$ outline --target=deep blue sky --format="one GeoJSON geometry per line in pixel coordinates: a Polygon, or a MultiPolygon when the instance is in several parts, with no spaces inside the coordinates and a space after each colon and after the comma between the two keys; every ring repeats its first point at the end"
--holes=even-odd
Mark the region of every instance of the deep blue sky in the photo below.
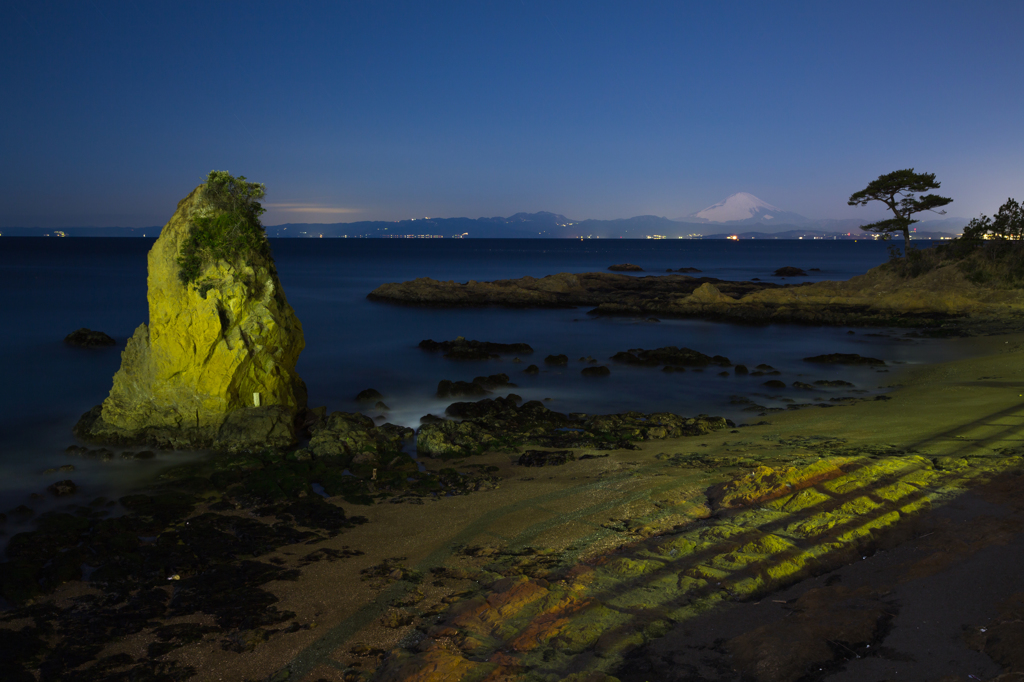
{"type": "Polygon", "coordinates": [[[693,213],[740,190],[812,218],[881,216],[880,209],[846,207],[846,198],[883,172],[909,167],[935,173],[953,202],[949,215],[991,214],[1010,195],[1024,200],[1024,2],[624,2],[306,3],[134,2],[13,0],[0,11],[0,226],[158,225],[167,221],[177,202],[213,169],[225,169],[268,185],[266,224],[463,216],[474,217],[549,210],[577,219],[655,214],[673,218],[693,213]]]}

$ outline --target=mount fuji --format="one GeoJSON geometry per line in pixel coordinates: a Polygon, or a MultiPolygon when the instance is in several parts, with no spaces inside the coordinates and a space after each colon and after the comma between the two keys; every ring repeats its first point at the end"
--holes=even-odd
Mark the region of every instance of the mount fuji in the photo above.
{"type": "Polygon", "coordinates": [[[678,220],[693,223],[714,223],[774,225],[778,224],[793,225],[802,225],[812,222],[804,216],[780,209],[747,192],[738,192],[720,202],[678,220]]]}

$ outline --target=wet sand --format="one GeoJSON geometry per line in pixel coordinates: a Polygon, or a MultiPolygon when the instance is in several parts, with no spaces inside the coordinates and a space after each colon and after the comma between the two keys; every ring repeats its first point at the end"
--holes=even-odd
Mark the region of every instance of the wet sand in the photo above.
{"type": "MultiPolygon", "coordinates": [[[[639,450],[576,452],[596,456],[557,467],[526,469],[514,465],[515,454],[487,454],[466,462],[499,467],[500,487],[464,496],[344,508],[369,520],[315,547],[359,551],[363,554],[303,565],[298,580],[273,582],[266,587],[303,628],[275,636],[243,653],[225,650],[216,636],[173,650],[166,657],[197,668],[199,680],[356,680],[554,679],[688,680],[887,679],[948,680],[1024,678],[1020,616],[1024,551],[1024,494],[1019,453],[1024,446],[1024,333],[964,341],[984,347],[982,357],[878,375],[899,386],[886,399],[776,413],[749,421],[763,423],[697,437],[641,443],[639,450]],[[872,486],[914,486],[914,504],[869,492],[872,528],[819,542],[813,538],[766,569],[765,557],[747,562],[723,528],[746,529],[784,521],[813,519],[773,505],[777,497],[725,509],[707,496],[709,488],[767,465],[777,471],[829,465],[840,480],[896,460],[915,476],[881,472],[857,493],[834,492],[847,510],[872,486]],[[693,573],[698,560],[674,564],[664,547],[696,533],[722,538],[705,544],[705,573],[693,573]],[[714,563],[724,555],[736,574],[714,581],[714,563]],[[949,458],[944,468],[927,464],[935,458],[949,458]],[[827,544],[830,552],[807,552],[827,544]]],[[[152,635],[127,636],[107,652],[144,657],[152,635]]],[[[265,558],[284,567],[298,566],[312,548],[293,544],[265,558]]],[[[67,598],[89,588],[73,582],[55,596],[67,598]]]]}

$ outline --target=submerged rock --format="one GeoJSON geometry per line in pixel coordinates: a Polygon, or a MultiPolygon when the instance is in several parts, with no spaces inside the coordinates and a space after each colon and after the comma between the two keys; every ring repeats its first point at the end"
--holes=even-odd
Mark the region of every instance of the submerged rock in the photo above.
{"type": "Polygon", "coordinates": [[[444,357],[451,359],[466,360],[486,359],[497,358],[501,354],[521,353],[526,354],[533,353],[533,348],[527,343],[513,343],[509,344],[472,340],[468,340],[461,336],[452,341],[443,341],[439,342],[429,339],[421,341],[417,346],[421,349],[434,352],[444,351],[444,357]]]}
{"type": "Polygon", "coordinates": [[[643,268],[637,265],[628,263],[622,263],[609,266],[608,269],[609,271],[618,272],[642,272],[643,268]]]}
{"type": "Polygon", "coordinates": [[[607,366],[603,366],[587,367],[582,369],[580,373],[584,376],[593,377],[604,377],[610,375],[610,370],[607,366]]]}
{"type": "Polygon", "coordinates": [[[93,347],[112,346],[117,344],[114,339],[103,332],[91,330],[87,328],[81,328],[65,336],[64,342],[70,345],[85,347],[93,347]]]}
{"type": "Polygon", "coordinates": [[[779,277],[806,276],[807,272],[800,268],[789,266],[785,266],[774,271],[773,275],[779,277]]]}
{"type": "Polygon", "coordinates": [[[664,364],[676,367],[705,367],[712,365],[727,367],[733,365],[729,359],[721,355],[709,356],[688,348],[680,348],[672,346],[650,350],[634,349],[617,353],[611,357],[612,360],[626,364],[649,366],[656,366],[664,364]]]}
{"type": "Polygon", "coordinates": [[[883,360],[869,357],[865,357],[858,354],[833,353],[804,358],[805,362],[829,364],[859,365],[868,366],[885,366],[886,364],[883,360]]]}
{"type": "MultiPolygon", "coordinates": [[[[203,184],[184,198],[148,254],[148,294],[149,322],[140,325],[127,343],[109,395],[100,407],[84,415],[74,430],[78,436],[92,441],[129,444],[147,442],[162,446],[189,448],[215,446],[230,449],[273,443],[287,444],[294,440],[293,416],[306,407],[306,387],[294,369],[304,345],[302,326],[286,299],[268,250],[264,262],[215,260],[199,268],[198,276],[189,283],[183,283],[181,257],[197,221],[225,216],[209,184],[203,184]]],[[[266,240],[261,228],[254,238],[266,240]]]]}
{"type": "Polygon", "coordinates": [[[440,381],[436,393],[437,397],[482,397],[493,389],[501,387],[514,387],[515,384],[510,383],[508,375],[502,373],[494,375],[475,377],[472,382],[444,380],[440,381]]]}
{"type": "Polygon", "coordinates": [[[54,483],[47,487],[47,490],[55,496],[61,497],[74,494],[77,490],[77,486],[72,480],[63,480],[54,483]]]}
{"type": "Polygon", "coordinates": [[[516,407],[522,403],[522,397],[516,394],[509,394],[503,398],[488,399],[472,402],[459,402],[453,403],[446,408],[445,415],[459,419],[477,419],[499,415],[508,407],[516,407]]]}
{"type": "Polygon", "coordinates": [[[480,397],[484,396],[489,392],[481,385],[473,382],[441,380],[438,385],[436,393],[436,397],[480,397]]]}
{"type": "Polygon", "coordinates": [[[382,400],[385,397],[380,392],[372,388],[368,388],[356,395],[355,400],[358,402],[374,402],[382,400]]]}

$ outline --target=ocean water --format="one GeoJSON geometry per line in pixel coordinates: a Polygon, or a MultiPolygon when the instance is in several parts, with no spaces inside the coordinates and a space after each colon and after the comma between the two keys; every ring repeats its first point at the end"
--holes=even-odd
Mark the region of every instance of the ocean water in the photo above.
{"type": "MultiPolygon", "coordinates": [[[[819,367],[801,361],[806,356],[838,351],[881,358],[893,365],[936,362],[965,353],[964,344],[953,341],[908,339],[900,331],[790,326],[741,326],[690,320],[664,320],[658,323],[626,318],[592,318],[585,310],[425,309],[369,302],[365,295],[382,283],[420,277],[464,281],[604,270],[613,263],[633,262],[652,274],[663,274],[666,268],[696,267],[712,278],[776,280],[771,273],[781,266],[821,269],[795,281],[840,280],[862,273],[886,260],[886,244],[872,241],[566,240],[272,240],[282,286],[304,327],[306,345],[297,369],[308,385],[311,406],[325,405],[329,411],[359,411],[353,396],[368,387],[384,393],[388,421],[416,427],[425,413],[442,414],[449,401],[433,397],[440,379],[469,380],[476,376],[507,372],[523,399],[549,399],[548,407],[565,412],[609,413],[630,410],[723,415],[739,423],[759,419],[729,398],[738,394],[770,407],[852,394],[840,389],[811,393],[797,389],[769,390],[760,384],[776,377],[786,382],[844,378],[867,396],[892,383],[890,374],[870,369],[819,367]],[[612,376],[601,379],[581,377],[579,356],[592,356],[604,364],[615,351],[682,345],[749,366],[767,363],[783,372],[779,377],[718,376],[718,368],[674,374],[611,364],[612,376]],[[517,364],[510,357],[480,362],[454,362],[416,348],[421,339],[447,340],[457,337],[500,342],[528,342],[536,351],[517,364]],[[543,357],[563,353],[571,358],[567,368],[546,369],[543,357]],[[538,376],[521,374],[531,362],[543,369],[538,376]]],[[[154,239],[73,238],[0,238],[0,307],[5,333],[0,335],[3,387],[0,412],[0,513],[22,503],[39,510],[58,504],[45,496],[32,499],[54,481],[69,477],[80,486],[79,503],[100,495],[115,497],[163,467],[197,456],[193,453],[160,452],[154,460],[97,462],[70,457],[63,450],[74,441],[70,429],[80,415],[104,399],[120,362],[119,351],[137,325],[147,320],[146,255],[154,239]],[[65,346],[63,336],[80,327],[104,331],[118,340],[118,348],[82,349],[65,346]],[[74,464],[74,473],[41,473],[64,464],[74,464]]]]}

